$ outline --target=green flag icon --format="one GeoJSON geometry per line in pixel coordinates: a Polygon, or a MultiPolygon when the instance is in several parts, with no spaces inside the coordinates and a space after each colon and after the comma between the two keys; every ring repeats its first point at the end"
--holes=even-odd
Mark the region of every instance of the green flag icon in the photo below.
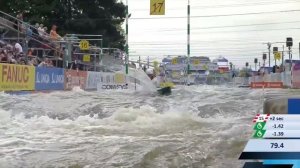
{"type": "Polygon", "coordinates": [[[266,130],[257,130],[253,136],[253,138],[263,138],[263,137],[266,132],[266,130]]]}
{"type": "Polygon", "coordinates": [[[256,123],[255,127],[254,125],[254,130],[263,130],[266,124],[265,122],[259,122],[257,123],[256,123]]]}

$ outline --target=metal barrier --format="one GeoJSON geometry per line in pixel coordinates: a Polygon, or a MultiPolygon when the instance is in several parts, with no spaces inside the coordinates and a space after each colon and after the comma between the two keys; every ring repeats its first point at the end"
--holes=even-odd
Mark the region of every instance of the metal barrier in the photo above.
{"type": "Polygon", "coordinates": [[[102,48],[103,42],[102,35],[93,35],[73,34],[68,34],[64,37],[64,41],[62,42],[65,46],[64,63],[64,67],[68,67],[68,66],[70,62],[74,63],[84,65],[85,69],[90,69],[90,67],[93,67],[93,71],[96,71],[100,64],[102,57],[103,53],[103,49],[102,48]],[[95,44],[100,43],[101,47],[99,47],[95,44]]]}

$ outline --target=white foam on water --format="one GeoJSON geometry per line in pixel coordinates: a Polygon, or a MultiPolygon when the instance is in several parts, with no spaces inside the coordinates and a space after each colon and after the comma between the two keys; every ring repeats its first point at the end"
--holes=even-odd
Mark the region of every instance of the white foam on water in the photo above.
{"type": "Polygon", "coordinates": [[[0,128],[6,126],[6,124],[7,124],[11,121],[10,118],[11,112],[9,111],[4,110],[0,109],[0,128]]]}
{"type": "Polygon", "coordinates": [[[136,79],[140,81],[142,88],[143,86],[143,91],[153,92],[156,91],[156,87],[153,82],[142,69],[135,69],[129,68],[129,71],[128,76],[136,79]]]}
{"type": "MultiPolygon", "coordinates": [[[[149,161],[154,165],[150,167],[167,167],[174,163],[183,164],[189,162],[181,158],[189,157],[191,162],[201,162],[217,166],[214,157],[223,159],[230,155],[241,152],[243,146],[238,141],[245,141],[251,133],[251,119],[257,107],[252,107],[260,103],[255,98],[261,92],[223,87],[203,86],[180,86],[168,97],[149,96],[149,94],[141,95],[134,93],[119,93],[115,92],[99,94],[74,90],[70,92],[56,92],[48,94],[39,94],[19,96],[0,94],[0,125],[0,156],[6,156],[0,160],[0,167],[8,165],[16,165],[12,167],[19,167],[23,165],[42,167],[57,165],[69,166],[75,161],[79,161],[78,165],[94,167],[111,167],[118,163],[119,167],[129,165],[129,167],[149,161]],[[96,105],[101,106],[97,109],[110,115],[100,119],[97,115],[91,116],[88,112],[96,105]],[[60,120],[49,116],[63,113],[66,117],[60,120]],[[199,110],[208,113],[208,117],[203,118],[198,115],[199,110]],[[225,148],[221,151],[216,150],[223,144],[235,149],[225,148]],[[220,113],[212,114],[212,110],[215,106],[219,108],[220,113]],[[35,115],[28,117],[34,110],[35,115]],[[159,155],[151,159],[152,154],[159,155]],[[175,163],[174,159],[180,160],[175,163]],[[237,143],[239,147],[234,148],[237,143]],[[242,104],[232,104],[234,102],[242,104]],[[235,131],[242,129],[245,131],[235,131]],[[241,110],[236,112],[233,110],[241,110]],[[83,158],[80,156],[88,156],[83,158]]],[[[228,158],[227,162],[235,165],[236,158],[228,158]]]]}
{"type": "Polygon", "coordinates": [[[84,90],[79,87],[81,86],[76,86],[72,88],[72,91],[75,92],[84,92],[84,90]]]}
{"type": "MultiPolygon", "coordinates": [[[[25,129],[32,130],[40,130],[44,131],[54,129],[52,128],[67,129],[77,129],[81,130],[82,128],[91,126],[116,127],[122,128],[127,126],[133,128],[148,128],[169,127],[178,126],[178,124],[187,122],[188,120],[191,122],[205,122],[205,120],[202,120],[192,114],[188,113],[180,112],[172,112],[158,113],[158,111],[150,106],[145,105],[138,108],[120,108],[115,111],[112,116],[104,119],[100,119],[96,117],[92,117],[88,115],[84,116],[80,116],[74,120],[68,119],[61,120],[50,118],[47,116],[42,116],[38,117],[36,116],[29,118],[25,117],[24,112],[12,117],[9,111],[0,110],[1,121],[0,121],[2,126],[11,124],[11,122],[16,123],[14,127],[24,126],[24,131],[25,129]]],[[[210,121],[206,120],[208,122],[217,122],[217,120],[215,119],[210,121]]],[[[9,128],[13,130],[13,127],[9,128]]]]}

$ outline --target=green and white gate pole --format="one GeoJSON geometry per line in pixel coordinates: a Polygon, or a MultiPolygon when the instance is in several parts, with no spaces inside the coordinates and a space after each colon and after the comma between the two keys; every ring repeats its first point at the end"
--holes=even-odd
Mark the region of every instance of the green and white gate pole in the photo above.
{"type": "Polygon", "coordinates": [[[126,62],[126,67],[125,70],[127,75],[128,73],[128,69],[129,71],[128,67],[129,59],[129,52],[128,37],[128,21],[129,17],[128,6],[128,0],[126,0],[126,38],[125,36],[126,40],[125,48],[126,56],[125,60],[126,62]]]}
{"type": "Polygon", "coordinates": [[[188,0],[187,13],[188,11],[187,15],[188,13],[187,24],[187,55],[188,57],[187,62],[188,60],[187,74],[190,74],[190,0],[188,0]]]}

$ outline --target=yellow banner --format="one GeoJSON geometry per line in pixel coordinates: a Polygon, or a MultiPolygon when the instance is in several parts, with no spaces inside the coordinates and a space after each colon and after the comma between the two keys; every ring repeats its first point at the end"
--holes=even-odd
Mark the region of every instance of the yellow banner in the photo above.
{"type": "Polygon", "coordinates": [[[165,15],[165,0],[150,0],[150,15],[165,15]]]}
{"type": "Polygon", "coordinates": [[[0,91],[27,91],[34,90],[35,88],[35,67],[31,66],[27,66],[8,64],[0,64],[0,91]]]}

